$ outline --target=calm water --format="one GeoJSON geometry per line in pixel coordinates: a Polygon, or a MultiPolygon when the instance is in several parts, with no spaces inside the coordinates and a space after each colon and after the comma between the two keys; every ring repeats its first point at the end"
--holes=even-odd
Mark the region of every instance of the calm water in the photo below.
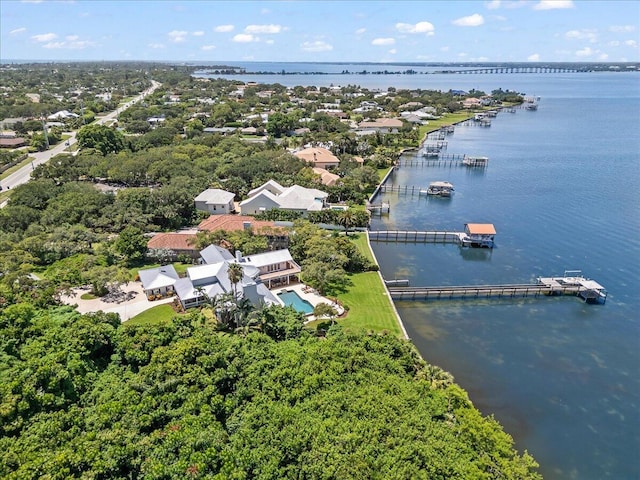
{"type": "MultiPolygon", "coordinates": [[[[392,206],[390,215],[374,221],[372,229],[462,229],[465,223],[494,223],[498,232],[495,250],[465,250],[453,245],[373,243],[373,247],[385,278],[408,278],[413,285],[524,283],[541,276],[557,275],[568,269],[579,269],[608,288],[609,296],[604,306],[586,305],[574,297],[513,300],[399,302],[397,306],[410,336],[425,359],[451,372],[484,414],[494,414],[516,441],[517,448],[534,454],[546,478],[575,479],[640,479],[640,298],[640,134],[640,75],[603,73],[599,74],[405,75],[380,76],[346,75],[238,76],[244,80],[291,85],[360,85],[370,88],[403,87],[429,89],[509,89],[543,97],[537,112],[518,110],[516,114],[500,113],[489,128],[459,126],[448,139],[448,152],[490,157],[486,171],[444,166],[401,167],[390,181],[398,185],[427,186],[431,180],[452,181],[457,191],[451,200],[385,194],[392,206]]],[[[300,64],[300,71],[342,71],[344,65],[318,67],[300,64]]],[[[273,64],[264,70],[295,69],[291,64],[273,64]]]]}
{"type": "Polygon", "coordinates": [[[489,128],[460,125],[448,140],[447,152],[490,156],[489,167],[483,170],[444,166],[402,167],[390,180],[391,184],[425,186],[431,181],[442,180],[453,182],[457,191],[452,199],[383,195],[392,204],[391,214],[374,222],[372,229],[434,229],[461,230],[465,223],[495,223],[497,247],[492,250],[470,250],[451,245],[423,245],[375,243],[373,247],[386,278],[409,278],[412,285],[526,283],[540,276],[560,275],[566,269],[580,269],[609,289],[606,306],[586,305],[575,298],[547,298],[511,301],[493,300],[478,301],[400,302],[396,305],[412,339],[426,359],[451,371],[483,413],[492,413],[515,438],[519,449],[528,449],[539,461],[546,478],[639,478],[640,341],[639,314],[640,260],[640,141],[637,134],[640,112],[637,78],[592,78],[595,84],[575,85],[568,96],[544,96],[537,112],[500,113],[489,128]]]}

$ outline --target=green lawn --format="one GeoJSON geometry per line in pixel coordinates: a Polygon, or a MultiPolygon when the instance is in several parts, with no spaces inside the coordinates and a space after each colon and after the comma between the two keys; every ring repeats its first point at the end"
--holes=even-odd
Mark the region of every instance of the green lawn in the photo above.
{"type": "Polygon", "coordinates": [[[348,315],[339,321],[343,327],[366,330],[373,330],[379,332],[386,331],[401,337],[402,333],[394,312],[391,300],[387,295],[378,272],[365,272],[352,275],[350,278],[353,284],[347,292],[338,296],[338,300],[344,305],[349,307],[348,315]]]}
{"type": "Polygon", "coordinates": [[[124,323],[128,325],[131,324],[140,325],[144,324],[151,325],[163,324],[168,322],[175,316],[182,315],[175,312],[171,305],[167,304],[160,304],[149,309],[133,317],[124,323]]]}
{"type": "MultiPolygon", "coordinates": [[[[337,298],[341,303],[349,308],[348,314],[343,318],[337,321],[345,327],[361,330],[381,332],[385,331],[402,337],[402,332],[393,308],[392,302],[386,291],[378,272],[364,272],[350,275],[351,284],[347,293],[339,294],[337,298]]],[[[349,237],[366,257],[373,261],[373,255],[369,247],[366,234],[350,234],[349,237]]],[[[314,327],[322,322],[311,322],[309,326],[314,327]]]]}
{"type": "Polygon", "coordinates": [[[444,115],[439,119],[433,120],[429,120],[427,125],[423,125],[419,127],[419,138],[423,139],[427,133],[435,131],[446,125],[450,125],[456,123],[461,122],[468,119],[474,116],[466,111],[462,111],[456,113],[444,115]]]}

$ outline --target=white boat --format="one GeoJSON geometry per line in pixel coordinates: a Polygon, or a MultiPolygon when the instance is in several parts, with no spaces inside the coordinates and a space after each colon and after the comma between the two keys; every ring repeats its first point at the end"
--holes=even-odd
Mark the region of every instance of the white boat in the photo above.
{"type": "Polygon", "coordinates": [[[453,185],[451,183],[444,181],[437,181],[429,184],[428,189],[421,189],[419,193],[434,196],[446,197],[450,197],[453,195],[454,189],[453,185]]]}

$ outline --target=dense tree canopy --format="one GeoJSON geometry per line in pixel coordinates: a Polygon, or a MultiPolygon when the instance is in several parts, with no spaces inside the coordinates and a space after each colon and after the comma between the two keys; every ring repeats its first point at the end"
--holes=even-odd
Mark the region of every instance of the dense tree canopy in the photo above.
{"type": "Polygon", "coordinates": [[[101,314],[81,315],[66,308],[42,312],[29,305],[16,304],[0,313],[2,345],[0,368],[0,476],[7,479],[134,478],[162,479],[175,478],[337,479],[502,478],[536,479],[535,462],[526,453],[520,457],[513,449],[513,442],[492,418],[483,418],[471,405],[464,392],[434,368],[421,361],[410,344],[392,337],[349,334],[333,326],[325,339],[304,334],[290,309],[268,309],[265,317],[256,320],[256,330],[242,335],[223,334],[196,314],[166,324],[150,326],[120,325],[117,316],[101,314]]]}

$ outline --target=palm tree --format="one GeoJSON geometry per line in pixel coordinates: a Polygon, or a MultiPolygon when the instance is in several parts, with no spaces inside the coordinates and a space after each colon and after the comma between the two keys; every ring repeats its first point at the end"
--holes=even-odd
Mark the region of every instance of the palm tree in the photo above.
{"type": "Polygon", "coordinates": [[[352,211],[348,209],[341,212],[337,219],[338,224],[345,228],[345,234],[348,235],[349,228],[353,225],[355,220],[354,215],[352,211]]]}
{"type": "MultiPolygon", "coordinates": [[[[228,269],[228,278],[232,285],[234,301],[237,309],[239,301],[238,297],[237,284],[242,280],[243,274],[243,270],[241,265],[237,263],[230,263],[228,269]]],[[[236,320],[236,327],[238,327],[237,322],[237,317],[236,320]]]]}

